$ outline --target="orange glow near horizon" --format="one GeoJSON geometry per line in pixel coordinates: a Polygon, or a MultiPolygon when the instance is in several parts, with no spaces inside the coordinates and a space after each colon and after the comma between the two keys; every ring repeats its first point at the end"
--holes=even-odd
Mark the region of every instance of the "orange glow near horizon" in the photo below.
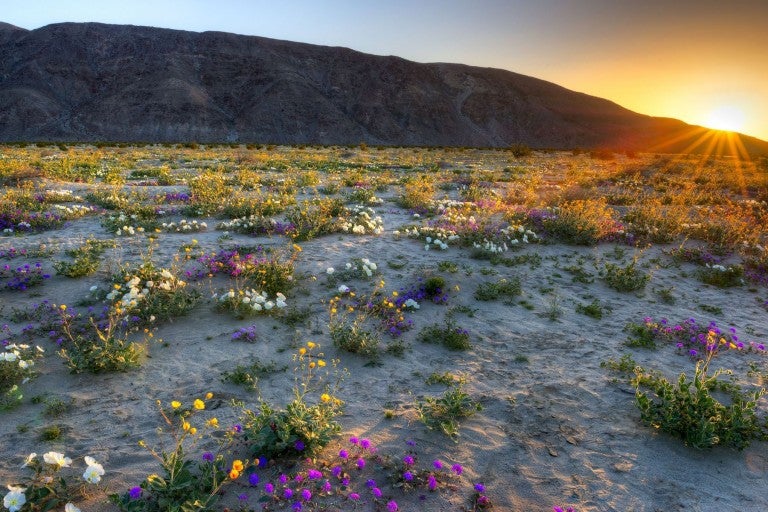
{"type": "Polygon", "coordinates": [[[743,109],[734,105],[723,105],[712,109],[706,116],[702,124],[710,128],[714,129],[740,132],[744,130],[746,116],[743,109]]]}

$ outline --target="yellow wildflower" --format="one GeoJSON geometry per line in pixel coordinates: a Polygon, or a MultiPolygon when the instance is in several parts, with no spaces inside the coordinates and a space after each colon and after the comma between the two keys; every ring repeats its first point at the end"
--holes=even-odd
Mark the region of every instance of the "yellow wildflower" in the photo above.
{"type": "Polygon", "coordinates": [[[309,368],[312,369],[314,369],[316,365],[316,363],[314,362],[310,362],[309,364],[309,368]]]}
{"type": "Polygon", "coordinates": [[[206,400],[209,400],[213,398],[213,394],[212,392],[208,392],[205,397],[206,400]]]}
{"type": "Polygon", "coordinates": [[[216,417],[210,419],[205,423],[210,427],[218,428],[219,425],[218,420],[216,417]]]}
{"type": "Polygon", "coordinates": [[[193,407],[198,410],[202,410],[205,409],[205,404],[202,400],[198,399],[196,399],[193,404],[193,407]]]}
{"type": "Polygon", "coordinates": [[[326,393],[323,393],[320,397],[321,401],[325,403],[329,402],[331,399],[330,395],[326,393]]]}
{"type": "Polygon", "coordinates": [[[185,431],[190,431],[188,430],[192,427],[191,426],[187,421],[183,421],[182,424],[182,429],[185,431]]]}
{"type": "Polygon", "coordinates": [[[325,367],[326,365],[325,361],[321,359],[322,360],[318,360],[317,363],[318,367],[325,367]]]}
{"type": "Polygon", "coordinates": [[[175,401],[175,400],[171,402],[171,407],[174,409],[180,408],[181,404],[179,401],[175,401]]]}
{"type": "Polygon", "coordinates": [[[298,245],[297,244],[293,244],[293,249],[298,252],[302,252],[302,248],[298,245]]]}
{"type": "Polygon", "coordinates": [[[306,348],[303,347],[299,349],[298,353],[302,356],[306,354],[306,348]]]}
{"type": "Polygon", "coordinates": [[[238,459],[238,460],[233,461],[232,468],[234,470],[239,472],[243,471],[244,467],[244,465],[242,461],[238,459]]]}
{"type": "Polygon", "coordinates": [[[197,429],[195,427],[191,427],[189,430],[189,432],[191,435],[195,435],[197,433],[197,429]]]}
{"type": "Polygon", "coordinates": [[[61,304],[59,307],[61,311],[66,311],[67,307],[65,304],[61,304]]]}
{"type": "Polygon", "coordinates": [[[314,342],[310,341],[308,342],[307,343],[307,347],[311,349],[315,348],[316,346],[316,344],[314,342]]]}
{"type": "Polygon", "coordinates": [[[240,475],[240,472],[234,469],[232,469],[229,474],[229,478],[232,480],[233,480],[237,479],[240,475]]]}

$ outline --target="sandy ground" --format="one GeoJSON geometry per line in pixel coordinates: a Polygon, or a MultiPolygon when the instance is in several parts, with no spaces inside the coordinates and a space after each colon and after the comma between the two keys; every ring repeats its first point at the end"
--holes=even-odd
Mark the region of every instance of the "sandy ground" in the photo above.
{"type": "MultiPolygon", "coordinates": [[[[347,402],[340,441],[351,435],[365,436],[397,457],[407,440],[415,440],[422,458],[464,464],[459,490],[425,497],[389,491],[401,504],[401,510],[459,510],[468,503],[472,482],[484,482],[497,511],[550,511],[554,505],[573,506],[579,511],[710,512],[768,509],[768,444],[759,442],[740,452],[723,448],[701,453],[640,423],[631,388],[599,363],[629,353],[642,366],[661,370],[672,379],[681,371],[692,372],[693,363],[670,346],[652,350],[626,348],[624,326],[648,316],[679,322],[689,317],[735,327],[750,341],[768,340],[768,314],[755,299],[766,291],[750,292],[746,287],[724,290],[704,285],[693,277],[693,265],[663,268],[670,261],[657,246],[639,255],[653,275],[647,289],[639,294],[615,292],[599,279],[590,284],[574,283],[565,268],[582,258],[586,270],[596,274],[595,264],[613,260],[614,244],[588,248],[538,244],[525,246],[509,254],[539,253],[543,259],[540,268],[495,266],[470,258],[466,248],[425,251],[421,242],[393,236],[392,231],[413,219],[390,202],[376,208],[384,217],[386,232],[380,236],[334,235],[303,243],[296,274],[300,284],[289,297],[289,303],[312,308],[309,324],[293,329],[268,316],[239,321],[214,311],[210,301],[204,301],[188,316],[160,326],[155,335],[168,344],[153,343],[141,368],[125,374],[70,375],[49,340],[38,340],[48,353],[39,364],[40,376],[25,386],[26,398],[44,395],[74,401],[60,419],[43,417],[43,405],[29,402],[0,415],[0,482],[12,481],[27,454],[58,450],[74,457],[89,454],[102,462],[107,472],[103,481],[106,492],[122,492],[158,469],[151,456],[136,445],[143,438],[152,444],[160,421],[154,401],[191,400],[211,390],[216,396],[216,413],[222,425],[236,423],[238,412],[227,404],[230,397],[254,404],[255,393],[220,380],[221,373],[252,357],[290,366],[291,349],[309,339],[319,342],[328,357],[339,358],[350,373],[340,395],[347,402]],[[415,326],[402,337],[409,347],[403,358],[385,355],[380,366],[366,366],[367,359],[334,350],[328,335],[328,308],[321,301],[334,295],[324,271],[329,266],[339,268],[356,256],[376,262],[390,291],[406,286],[425,271],[444,277],[453,290],[448,306],[428,303],[409,315],[415,326]],[[414,418],[413,403],[420,397],[442,393],[444,386],[424,384],[427,376],[448,371],[467,375],[467,391],[482,402],[483,411],[462,423],[458,443],[427,429],[414,418]],[[443,319],[451,305],[474,308],[474,315],[456,313],[456,320],[471,334],[472,350],[457,353],[416,340],[420,328],[443,319]],[[472,294],[481,282],[519,276],[525,293],[513,303],[476,301],[472,294]],[[576,306],[597,299],[612,310],[600,321],[576,312],[576,306]],[[259,339],[254,343],[233,342],[230,338],[236,328],[256,324],[259,339]],[[64,426],[64,437],[50,444],[39,440],[39,430],[53,422],[64,426]],[[654,290],[671,287],[676,304],[664,304],[654,290]],[[437,271],[437,263],[448,260],[460,266],[457,273],[437,271]],[[722,315],[702,312],[701,304],[722,308],[722,315]],[[547,315],[555,300],[562,313],[554,320],[547,315]],[[397,412],[393,419],[384,418],[385,408],[397,412]],[[386,263],[408,262],[397,270],[386,263]]],[[[133,240],[121,238],[119,248],[108,254],[99,275],[74,281],[58,275],[26,294],[0,290],[1,317],[16,333],[24,326],[10,322],[9,311],[45,300],[74,305],[94,283],[103,285],[111,263],[135,260],[145,247],[142,236],[133,240]]],[[[0,249],[46,244],[58,251],[43,264],[49,271],[66,247],[79,244],[86,236],[110,237],[95,217],[73,221],[66,229],[17,238],[0,238],[0,249]]],[[[160,234],[157,259],[169,261],[181,244],[195,238],[206,251],[218,250],[216,220],[207,218],[210,229],[202,234],[160,234]]],[[[291,371],[270,375],[259,384],[262,397],[279,402],[288,398],[293,379],[291,371]]],[[[744,378],[749,359],[765,365],[764,357],[729,354],[716,361],[744,378]]],[[[227,244],[283,246],[285,239],[235,235],[227,244]]],[[[82,506],[83,510],[114,510],[97,494],[82,506]]],[[[362,290],[371,285],[360,280],[345,283],[362,290]]],[[[204,296],[210,296],[210,284],[200,284],[204,296]]],[[[625,262],[636,253],[626,247],[625,262]]]]}

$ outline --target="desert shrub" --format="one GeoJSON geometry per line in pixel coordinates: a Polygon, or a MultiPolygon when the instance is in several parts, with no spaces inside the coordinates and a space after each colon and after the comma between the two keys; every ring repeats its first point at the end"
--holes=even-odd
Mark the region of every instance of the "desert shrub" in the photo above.
{"type": "Polygon", "coordinates": [[[474,294],[475,300],[488,301],[497,300],[501,298],[509,299],[522,294],[522,287],[520,279],[517,277],[509,279],[501,279],[495,282],[486,282],[479,284],[474,294]]]}
{"type": "Polygon", "coordinates": [[[435,186],[432,180],[427,175],[420,175],[409,178],[403,186],[403,191],[397,201],[402,207],[410,209],[423,209],[429,204],[433,197],[435,192],[435,186]]]}
{"type": "Polygon", "coordinates": [[[454,350],[467,350],[471,348],[469,332],[466,329],[459,327],[451,316],[447,316],[444,322],[432,324],[423,328],[418,335],[419,340],[426,343],[433,343],[440,344],[449,349],[454,350]]]}
{"type": "Polygon", "coordinates": [[[437,429],[451,438],[456,438],[459,433],[459,421],[472,416],[482,409],[481,405],[465,392],[461,383],[455,383],[439,397],[427,397],[416,404],[416,412],[419,419],[430,429],[437,429]]]}
{"type": "Polygon", "coordinates": [[[576,307],[576,312],[590,317],[596,319],[602,319],[608,308],[601,304],[599,300],[595,299],[591,303],[587,304],[578,304],[576,307]]]}
{"type": "Polygon", "coordinates": [[[378,357],[381,340],[380,336],[377,332],[366,329],[365,324],[357,319],[339,318],[333,320],[329,325],[331,339],[335,347],[351,353],[373,358],[378,357]]]}
{"type": "Polygon", "coordinates": [[[639,369],[635,370],[636,404],[640,411],[642,421],[648,425],[682,439],[686,445],[699,449],[704,449],[719,445],[728,446],[741,450],[747,447],[752,440],[768,439],[768,424],[762,424],[756,413],[757,403],[766,392],[764,388],[751,392],[744,392],[736,385],[718,380],[721,375],[730,373],[721,369],[707,376],[708,367],[712,356],[697,362],[693,378],[689,379],[685,373],[681,374],[676,383],[672,383],[663,376],[656,373],[647,373],[639,369]],[[724,392],[729,398],[727,404],[720,401],[712,394],[716,391],[724,392]]]}
{"type": "MultiPolygon", "coordinates": [[[[122,494],[113,494],[109,496],[111,502],[124,512],[210,511],[219,498],[222,487],[237,480],[246,467],[241,460],[226,461],[227,449],[232,444],[233,436],[231,431],[220,438],[217,450],[190,457],[188,453],[203,439],[205,428],[215,428],[219,424],[214,417],[196,427],[194,415],[205,409],[205,400],[197,399],[190,408],[185,408],[179,401],[172,401],[167,410],[158,400],[158,408],[166,426],[157,430],[160,435],[166,437],[172,442],[170,448],[153,448],[143,440],[138,443],[149,452],[160,464],[160,471],[152,473],[139,485],[122,494]]],[[[210,392],[205,399],[213,398],[210,392]]]]}
{"type": "Polygon", "coordinates": [[[98,270],[101,260],[101,256],[106,249],[111,247],[115,247],[115,241],[89,239],[81,246],[75,249],[68,250],[66,254],[74,259],[70,262],[62,261],[58,261],[53,264],[58,274],[71,278],[78,278],[93,274],[98,270]]]}
{"type": "Polygon", "coordinates": [[[293,390],[293,399],[282,409],[260,398],[257,410],[244,409],[242,428],[245,439],[253,454],[258,457],[276,458],[284,456],[301,456],[312,455],[329,442],[341,431],[337,419],[342,412],[343,402],[335,396],[339,388],[344,376],[336,371],[333,375],[328,371],[323,353],[314,351],[320,347],[313,342],[308,342],[305,347],[300,348],[293,358],[297,365],[295,371],[297,380],[293,390]]]}
{"type": "Polygon", "coordinates": [[[641,240],[647,240],[653,243],[670,243],[680,234],[687,219],[687,211],[684,207],[676,206],[663,206],[659,200],[644,200],[639,204],[630,207],[623,219],[627,226],[627,230],[641,240]]]}
{"type": "Polygon", "coordinates": [[[91,316],[87,322],[89,328],[84,329],[76,324],[81,320],[78,316],[66,313],[66,309],[62,304],[60,330],[64,340],[60,347],[59,353],[73,374],[85,372],[96,373],[123,372],[140,366],[143,347],[135,342],[129,341],[128,336],[137,329],[124,318],[124,311],[117,308],[110,310],[105,321],[99,322],[91,316]]]}
{"type": "Polygon", "coordinates": [[[740,286],[744,284],[744,267],[740,265],[723,266],[715,263],[715,265],[707,265],[703,268],[699,270],[697,274],[700,280],[704,283],[722,288],[740,286]]]}
{"type": "Polygon", "coordinates": [[[8,486],[9,492],[4,496],[3,505],[11,512],[23,511],[28,512],[59,510],[71,511],[78,510],[72,503],[88,496],[89,492],[84,484],[98,484],[105,472],[103,466],[90,456],[82,457],[86,467],[84,472],[77,476],[80,470],[73,467],[74,461],[63,453],[50,451],[40,457],[35,453],[30,453],[21,469],[31,471],[32,475],[25,476],[8,486]]]}
{"type": "Polygon", "coordinates": [[[517,158],[521,158],[527,156],[531,156],[532,152],[531,148],[525,144],[517,143],[518,144],[513,144],[509,147],[509,151],[511,152],[513,156],[517,158]]]}
{"type": "Polygon", "coordinates": [[[216,213],[223,209],[224,206],[233,193],[231,187],[227,186],[225,176],[221,173],[210,171],[206,171],[189,180],[190,197],[191,197],[189,213],[199,215],[216,213]]]}
{"type": "Polygon", "coordinates": [[[613,211],[607,204],[604,198],[596,199],[578,200],[566,202],[555,210],[555,215],[542,218],[543,226],[548,233],[566,243],[577,245],[594,245],[617,231],[617,224],[615,220],[613,211]]]}
{"type": "Polygon", "coordinates": [[[623,292],[643,290],[650,280],[651,276],[637,268],[637,261],[635,258],[632,262],[625,266],[609,263],[605,264],[603,277],[608,286],[618,291],[623,292]]]}
{"type": "Polygon", "coordinates": [[[0,411],[12,408],[20,404],[23,396],[20,386],[37,375],[34,365],[36,359],[42,356],[43,348],[8,343],[0,353],[0,411]]]}
{"type": "Polygon", "coordinates": [[[338,218],[344,211],[343,201],[336,198],[323,198],[304,201],[289,209],[286,213],[286,218],[293,226],[292,237],[297,241],[309,240],[319,236],[335,232],[340,229],[338,218]]]}

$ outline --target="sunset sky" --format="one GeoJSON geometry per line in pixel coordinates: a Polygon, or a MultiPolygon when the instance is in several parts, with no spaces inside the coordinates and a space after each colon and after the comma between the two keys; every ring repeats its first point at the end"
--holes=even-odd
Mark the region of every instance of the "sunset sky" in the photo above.
{"type": "Polygon", "coordinates": [[[215,30],[334,46],[343,46],[378,55],[395,55],[421,62],[458,62],[472,65],[502,68],[554,82],[570,89],[606,98],[639,113],[677,118],[693,124],[736,130],[768,140],[768,0],[525,0],[391,0],[385,1],[343,0],[247,0],[187,1],[145,0],[88,2],[41,0],[31,1],[3,0],[0,20],[28,29],[65,21],[84,21],[155,26],[196,31],[215,30]]]}

